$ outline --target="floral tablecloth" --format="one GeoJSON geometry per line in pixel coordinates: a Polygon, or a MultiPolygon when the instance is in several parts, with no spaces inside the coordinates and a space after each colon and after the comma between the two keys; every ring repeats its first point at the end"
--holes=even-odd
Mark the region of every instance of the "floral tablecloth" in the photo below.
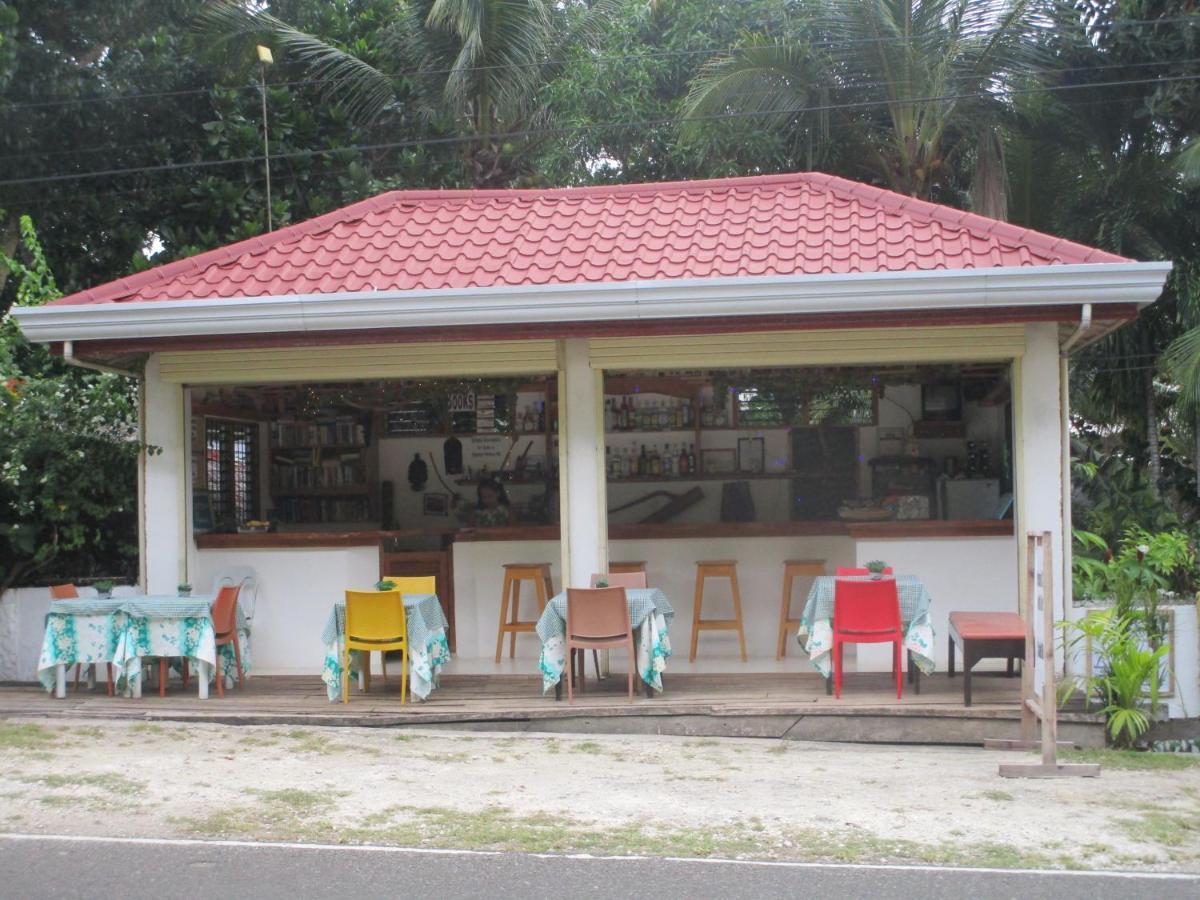
{"type": "MultiPolygon", "coordinates": [[[[821,674],[828,678],[832,670],[832,625],[836,576],[822,576],[815,579],[808,596],[801,618],[801,626],[796,637],[809,655],[811,664],[821,674]]],[[[901,619],[905,629],[904,648],[912,653],[913,660],[923,673],[930,674],[935,670],[934,651],[934,633],[930,613],[931,597],[921,581],[913,576],[899,575],[895,577],[899,599],[901,619]]],[[[851,576],[866,580],[870,576],[851,576]]]]}
{"type": "MultiPolygon", "coordinates": [[[[424,701],[436,687],[442,667],[451,660],[446,630],[449,624],[435,594],[409,594],[402,597],[405,606],[409,648],[409,687],[413,696],[424,701]]],[[[322,678],[327,687],[328,699],[332,702],[340,700],[345,623],[345,602],[339,602],[334,605],[324,627],[321,640],[325,647],[325,656],[322,678]]],[[[350,651],[350,666],[352,678],[359,673],[361,658],[359,651],[350,651]]]]}
{"type": "MultiPolygon", "coordinates": [[[[642,681],[657,691],[662,692],[661,673],[665,670],[666,660],[672,653],[668,631],[674,612],[665,594],[659,589],[634,589],[626,589],[631,626],[634,630],[637,670],[642,681]]],[[[566,645],[565,641],[567,597],[565,592],[556,595],[549,601],[536,625],[536,631],[542,643],[539,665],[542,674],[544,693],[554,688],[560,680],[566,667],[566,645]]]]}
{"type": "MultiPolygon", "coordinates": [[[[86,598],[52,601],[46,617],[44,638],[38,666],[39,680],[47,690],[54,691],[57,665],[112,663],[116,690],[127,695],[138,694],[141,684],[143,657],[186,657],[199,663],[197,676],[211,679],[217,659],[211,611],[212,596],[136,596],[111,598],[86,598]]],[[[250,669],[250,641],[248,628],[239,608],[238,613],[239,642],[244,673],[250,669]]],[[[231,644],[221,647],[220,666],[222,677],[236,678],[236,666],[231,644]]]]}

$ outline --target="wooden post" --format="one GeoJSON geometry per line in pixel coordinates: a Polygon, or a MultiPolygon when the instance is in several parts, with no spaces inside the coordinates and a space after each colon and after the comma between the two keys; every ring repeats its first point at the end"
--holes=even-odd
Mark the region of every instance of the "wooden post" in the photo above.
{"type": "Polygon", "coordinates": [[[1039,778],[1069,776],[1097,777],[1100,773],[1100,765],[1058,763],[1056,680],[1052,536],[1049,532],[1027,534],[1025,600],[1023,614],[1026,620],[1026,654],[1022,680],[1022,740],[985,740],[985,747],[991,749],[1030,750],[1041,748],[1041,763],[1000,764],[1000,777],[1032,777],[1039,778]],[[1040,740],[1030,739],[1034,717],[1042,722],[1040,740]]]}

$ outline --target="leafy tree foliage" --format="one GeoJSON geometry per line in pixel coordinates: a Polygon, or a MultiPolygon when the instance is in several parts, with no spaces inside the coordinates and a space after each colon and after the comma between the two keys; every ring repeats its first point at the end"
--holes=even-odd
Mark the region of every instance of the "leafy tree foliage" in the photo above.
{"type": "MultiPolygon", "coordinates": [[[[136,481],[139,449],[136,390],[128,378],[73,369],[23,340],[11,320],[0,320],[0,457],[0,595],[11,586],[58,574],[71,580],[94,575],[133,577],[136,573],[137,550],[136,481]]],[[[24,259],[3,258],[17,284],[21,304],[38,305],[59,295],[28,216],[20,219],[24,259]]]]}

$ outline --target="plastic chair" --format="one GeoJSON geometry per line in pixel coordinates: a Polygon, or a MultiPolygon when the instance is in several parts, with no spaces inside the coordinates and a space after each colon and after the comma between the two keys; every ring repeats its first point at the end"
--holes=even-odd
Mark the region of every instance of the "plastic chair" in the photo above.
{"type": "Polygon", "coordinates": [[[214,595],[219,593],[220,589],[227,586],[235,586],[239,588],[238,605],[248,626],[252,623],[259,591],[259,584],[257,575],[253,567],[243,566],[230,566],[220,571],[213,581],[212,591],[214,595]]]}
{"type": "Polygon", "coordinates": [[[835,696],[840,698],[844,672],[843,651],[845,643],[878,643],[891,642],[893,646],[893,665],[898,699],[902,699],[902,685],[901,650],[903,636],[897,587],[894,578],[883,578],[879,580],[863,580],[839,577],[835,583],[835,595],[832,644],[835,696]]]}
{"type": "MultiPolygon", "coordinates": [[[[78,599],[79,595],[76,587],[72,584],[50,586],[50,595],[52,600],[59,600],[78,599]]],[[[107,678],[106,687],[108,696],[113,696],[113,679],[111,662],[107,662],[106,666],[107,678]]],[[[79,690],[83,663],[76,663],[74,684],[77,691],[79,690]]]]}
{"type": "MultiPolygon", "coordinates": [[[[566,648],[571,670],[568,674],[568,703],[573,703],[573,683],[575,650],[627,648],[629,658],[628,681],[629,701],[633,703],[636,657],[625,587],[608,587],[584,589],[571,588],[567,590],[566,648]]],[[[580,690],[584,688],[584,675],[581,667],[579,674],[580,690]]]]}
{"type": "MultiPolygon", "coordinates": [[[[595,589],[600,581],[605,581],[608,587],[622,587],[628,589],[644,589],[648,588],[645,570],[635,570],[631,569],[624,571],[611,571],[607,573],[593,574],[590,580],[590,586],[595,589]]],[[[593,651],[593,658],[597,679],[602,680],[597,649],[593,651]]],[[[583,651],[580,651],[580,666],[584,665],[583,651]]]]}
{"type": "MultiPolygon", "coordinates": [[[[436,576],[385,576],[380,579],[393,582],[402,596],[436,594],[436,576]]],[[[386,653],[381,653],[381,661],[382,677],[385,685],[387,681],[386,663],[387,659],[386,653]]]]}
{"type": "Polygon", "coordinates": [[[362,591],[346,590],[345,595],[345,634],[342,655],[342,697],[344,704],[349,702],[350,651],[355,650],[363,651],[364,690],[369,690],[370,672],[370,651],[401,650],[404,656],[401,680],[401,703],[405,702],[408,684],[408,645],[406,616],[400,589],[386,591],[362,591]]]}
{"type": "Polygon", "coordinates": [[[219,650],[222,645],[231,644],[233,648],[238,679],[238,689],[244,688],[244,675],[240,654],[240,646],[237,630],[237,611],[239,599],[239,586],[227,586],[221,588],[213,604],[211,613],[214,627],[218,657],[216,677],[218,696],[224,697],[224,678],[220,670],[219,659],[219,650]]]}

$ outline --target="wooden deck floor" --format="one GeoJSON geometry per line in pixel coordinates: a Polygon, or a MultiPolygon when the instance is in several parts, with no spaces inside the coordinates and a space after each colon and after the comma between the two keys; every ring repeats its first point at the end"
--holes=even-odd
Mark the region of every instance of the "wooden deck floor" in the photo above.
{"type": "MultiPolygon", "coordinates": [[[[164,699],[150,690],[142,699],[108,698],[101,689],[70,691],[66,699],[57,701],[32,684],[0,686],[0,716],[15,716],[193,721],[234,724],[378,726],[432,726],[505,730],[736,735],[806,739],[973,743],[987,736],[1012,736],[1019,719],[1019,679],[977,677],[974,681],[974,705],[963,707],[961,679],[939,674],[923,678],[920,696],[906,686],[904,699],[897,701],[886,674],[849,675],[841,700],[826,695],[823,680],[815,674],[680,674],[666,677],[664,694],[651,698],[639,695],[631,705],[624,694],[624,679],[588,680],[589,690],[571,705],[542,694],[537,676],[497,675],[446,675],[428,702],[400,705],[394,682],[383,686],[377,676],[369,693],[352,690],[350,704],[329,703],[322,683],[315,677],[260,677],[248,679],[245,689],[203,701],[174,682],[164,699]]],[[[1067,714],[1063,725],[1085,734],[1092,730],[1089,717],[1067,714]]]]}

